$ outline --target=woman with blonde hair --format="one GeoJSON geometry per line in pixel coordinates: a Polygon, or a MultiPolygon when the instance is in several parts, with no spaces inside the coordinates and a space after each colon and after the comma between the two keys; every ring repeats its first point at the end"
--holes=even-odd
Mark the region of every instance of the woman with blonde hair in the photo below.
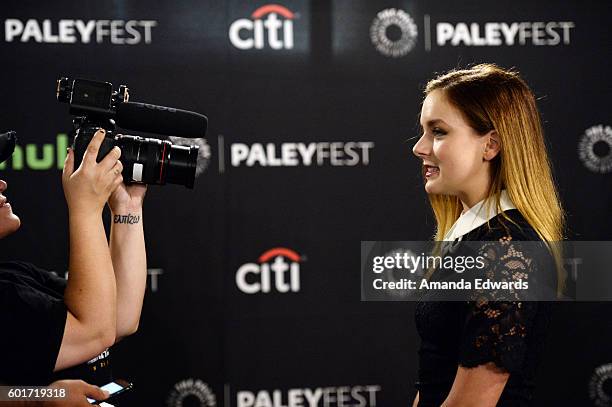
{"type": "MultiPolygon", "coordinates": [[[[540,117],[532,91],[515,71],[503,69],[493,64],[480,64],[467,69],[453,70],[432,80],[427,84],[420,119],[423,134],[413,148],[414,154],[421,160],[425,186],[437,223],[434,241],[480,241],[505,242],[508,249],[513,246],[507,242],[540,241],[548,245],[564,238],[564,214],[553,178],[544,140],[540,117]]],[[[418,392],[412,405],[421,407],[488,406],[527,406],[531,401],[536,371],[549,320],[550,303],[523,301],[474,301],[457,302],[418,302],[416,310],[416,325],[422,340],[419,356],[418,392]]],[[[504,264],[504,273],[512,278],[519,272],[524,276],[534,272],[531,262],[510,251],[499,258],[512,260],[504,264]]],[[[563,279],[554,274],[554,286],[560,289],[563,279]]],[[[558,266],[560,257],[551,249],[552,257],[558,266]]],[[[537,272],[552,271],[553,267],[537,272]]]]}

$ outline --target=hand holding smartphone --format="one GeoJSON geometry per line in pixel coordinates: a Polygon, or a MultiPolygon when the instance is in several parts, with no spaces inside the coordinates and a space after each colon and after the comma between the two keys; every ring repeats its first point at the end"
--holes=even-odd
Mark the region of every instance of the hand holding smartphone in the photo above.
{"type": "Polygon", "coordinates": [[[88,398],[87,399],[90,404],[97,405],[102,402],[112,402],[114,398],[120,394],[124,393],[129,390],[133,388],[133,384],[125,380],[117,379],[105,385],[100,388],[107,391],[111,394],[105,401],[99,401],[88,398]]]}

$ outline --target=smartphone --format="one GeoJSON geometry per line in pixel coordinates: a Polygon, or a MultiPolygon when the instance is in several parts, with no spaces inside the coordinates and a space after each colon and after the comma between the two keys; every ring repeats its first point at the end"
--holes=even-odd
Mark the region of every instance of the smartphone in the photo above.
{"type": "Polygon", "coordinates": [[[108,391],[110,393],[109,397],[105,400],[101,401],[93,400],[95,399],[87,398],[87,399],[90,404],[97,404],[103,402],[112,402],[113,398],[133,388],[133,384],[125,380],[117,379],[105,385],[101,386],[101,389],[108,391]]]}

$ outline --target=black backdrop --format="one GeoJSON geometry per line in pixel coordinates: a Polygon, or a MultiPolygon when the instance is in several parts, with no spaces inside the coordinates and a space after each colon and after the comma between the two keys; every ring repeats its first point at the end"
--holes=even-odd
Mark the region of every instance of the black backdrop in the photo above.
{"type": "MultiPolygon", "coordinates": [[[[407,406],[414,396],[418,339],[413,321],[413,303],[360,303],[359,244],[361,240],[429,240],[434,222],[411,151],[424,84],[437,72],[478,62],[491,62],[518,69],[537,94],[554,168],[569,221],[570,238],[578,240],[610,240],[612,196],[612,134],[610,118],[610,6],[608,1],[498,1],[284,1],[272,9],[260,1],[189,1],[145,2],[116,0],[105,2],[68,2],[4,1],[1,13],[3,21],[1,127],[18,130],[24,158],[7,162],[0,174],[9,184],[8,196],[23,222],[20,232],[2,241],[1,258],[24,259],[61,272],[66,269],[68,248],[67,215],[59,177],[64,155],[63,135],[71,129],[67,106],[56,103],[53,88],[59,75],[92,78],[130,86],[132,99],[198,111],[211,119],[207,137],[213,156],[208,171],[197,179],[194,191],[177,186],[150,187],[146,201],[145,220],[150,277],[139,333],[115,346],[112,363],[116,376],[132,379],[137,385],[134,405],[211,406],[407,406]],[[284,284],[276,285],[273,261],[286,268],[284,284]],[[274,260],[260,260],[260,256],[275,248],[289,248],[274,260]],[[306,394],[321,397],[309,405],[306,394]],[[267,28],[274,18],[279,29],[267,28]],[[233,29],[239,38],[229,39],[233,29]]],[[[612,406],[612,326],[609,303],[578,303],[558,307],[541,371],[536,405],[612,406]]]]}

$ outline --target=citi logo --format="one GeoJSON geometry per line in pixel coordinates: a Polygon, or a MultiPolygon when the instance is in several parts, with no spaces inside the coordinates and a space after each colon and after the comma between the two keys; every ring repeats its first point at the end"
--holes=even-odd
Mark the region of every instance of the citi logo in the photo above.
{"type": "Polygon", "coordinates": [[[246,263],[239,268],[236,274],[236,284],[239,290],[247,294],[265,293],[269,293],[273,290],[281,293],[300,292],[300,262],[305,260],[297,253],[293,250],[282,247],[276,247],[265,252],[258,258],[257,263],[246,263]]]}
{"type": "Polygon", "coordinates": [[[276,50],[285,49],[293,49],[294,45],[293,21],[297,15],[285,7],[277,4],[269,4],[256,9],[252,14],[250,19],[245,18],[234,21],[231,25],[229,31],[229,38],[231,43],[237,48],[242,50],[257,49],[263,49],[267,41],[269,47],[276,50]]]}

